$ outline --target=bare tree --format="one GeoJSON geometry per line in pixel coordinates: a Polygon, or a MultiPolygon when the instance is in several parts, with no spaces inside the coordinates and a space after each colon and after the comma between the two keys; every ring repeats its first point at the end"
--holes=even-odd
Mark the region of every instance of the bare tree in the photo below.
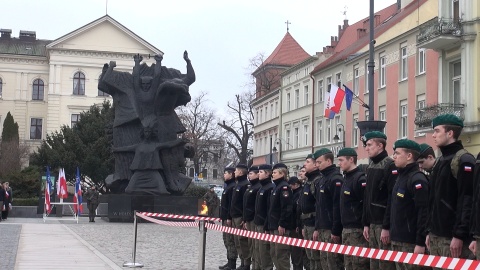
{"type": "Polygon", "coordinates": [[[264,53],[259,53],[254,57],[249,60],[249,65],[247,68],[249,75],[252,80],[250,84],[255,87],[256,96],[257,98],[272,90],[277,89],[280,85],[281,73],[286,67],[273,64],[275,63],[266,63],[266,59],[264,53]]]}
{"type": "Polygon", "coordinates": [[[227,103],[228,116],[230,116],[230,120],[224,120],[220,123],[217,124],[226,131],[226,138],[228,147],[234,151],[240,163],[246,164],[250,155],[251,139],[253,135],[253,110],[251,105],[254,95],[251,90],[235,95],[235,101],[227,103]]]}

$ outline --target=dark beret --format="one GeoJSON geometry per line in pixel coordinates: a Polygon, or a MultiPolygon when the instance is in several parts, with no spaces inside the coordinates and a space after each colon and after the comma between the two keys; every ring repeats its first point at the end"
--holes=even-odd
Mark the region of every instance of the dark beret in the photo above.
{"type": "Polygon", "coordinates": [[[310,159],[308,158],[312,159],[315,159],[313,154],[308,154],[305,159],[310,159]]]}
{"type": "Polygon", "coordinates": [[[259,170],[259,166],[251,166],[248,170],[249,172],[254,171],[258,171],[259,170]]]}
{"type": "Polygon", "coordinates": [[[344,156],[357,156],[357,152],[352,148],[344,148],[340,150],[339,151],[337,155],[337,157],[344,156]]]}
{"type": "Polygon", "coordinates": [[[424,153],[424,152],[430,148],[432,148],[431,146],[425,143],[421,143],[423,144],[420,144],[420,154],[424,153]]]}
{"type": "Polygon", "coordinates": [[[234,172],[235,170],[235,168],[231,167],[225,167],[224,172],[226,171],[230,172],[234,172]]]}
{"type": "Polygon", "coordinates": [[[292,185],[297,183],[300,184],[302,183],[301,180],[300,180],[295,176],[293,176],[289,178],[288,183],[288,184],[292,185]]]}
{"type": "Polygon", "coordinates": [[[450,125],[464,127],[464,124],[462,119],[452,114],[443,114],[433,118],[432,123],[432,128],[434,128],[439,125],[450,125]]]}
{"type": "Polygon", "coordinates": [[[318,150],[313,154],[313,158],[316,160],[319,157],[326,154],[331,153],[332,153],[330,149],[326,148],[323,148],[318,150]]]}
{"type": "Polygon", "coordinates": [[[235,168],[243,169],[248,170],[248,167],[244,164],[237,164],[235,168]]]}
{"type": "Polygon", "coordinates": [[[288,167],[283,163],[276,163],[278,164],[274,164],[273,169],[273,170],[281,168],[284,168],[288,170],[288,167]]]}
{"type": "Polygon", "coordinates": [[[263,164],[258,166],[258,170],[272,170],[272,166],[269,164],[263,164]]]}
{"type": "Polygon", "coordinates": [[[394,150],[398,148],[403,148],[417,151],[418,152],[422,151],[421,150],[421,148],[419,144],[414,141],[407,139],[400,139],[395,142],[393,148],[394,150]]]}
{"type": "Polygon", "coordinates": [[[365,133],[361,138],[362,141],[365,142],[366,142],[371,139],[376,138],[387,139],[387,137],[383,132],[377,131],[372,131],[365,133]]]}

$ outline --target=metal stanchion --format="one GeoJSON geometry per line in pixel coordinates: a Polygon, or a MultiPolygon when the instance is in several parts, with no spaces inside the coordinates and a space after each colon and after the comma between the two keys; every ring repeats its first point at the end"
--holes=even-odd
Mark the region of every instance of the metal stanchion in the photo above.
{"type": "Polygon", "coordinates": [[[135,261],[136,259],[136,252],[137,234],[137,224],[138,226],[137,220],[136,209],[134,212],[134,238],[133,251],[132,256],[133,262],[123,264],[123,267],[134,268],[142,268],[144,265],[135,261]]]}
{"type": "Polygon", "coordinates": [[[206,240],[206,235],[207,229],[205,225],[206,225],[204,220],[200,220],[199,223],[200,238],[199,245],[199,253],[198,266],[198,270],[205,270],[205,260],[206,240]]]}

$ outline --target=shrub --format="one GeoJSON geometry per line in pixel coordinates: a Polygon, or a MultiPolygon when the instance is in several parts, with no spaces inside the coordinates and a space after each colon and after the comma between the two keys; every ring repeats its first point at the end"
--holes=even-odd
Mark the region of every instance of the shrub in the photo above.
{"type": "Polygon", "coordinates": [[[37,197],[33,197],[29,198],[14,198],[14,200],[12,204],[14,206],[38,206],[39,200],[38,202],[39,198],[37,197]]]}
{"type": "Polygon", "coordinates": [[[199,186],[192,184],[186,189],[186,190],[183,196],[188,196],[200,198],[204,196],[208,191],[209,189],[206,187],[199,186]]]}
{"type": "Polygon", "coordinates": [[[30,198],[35,197],[39,195],[41,191],[41,178],[40,167],[30,166],[19,172],[15,172],[11,173],[2,180],[5,182],[9,182],[12,189],[13,197],[16,202],[16,198],[30,198]]]}

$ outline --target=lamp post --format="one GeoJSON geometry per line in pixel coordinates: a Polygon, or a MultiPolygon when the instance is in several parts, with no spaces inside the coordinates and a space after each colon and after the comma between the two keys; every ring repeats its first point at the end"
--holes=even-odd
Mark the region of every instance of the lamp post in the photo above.
{"type": "Polygon", "coordinates": [[[272,164],[272,160],[273,158],[272,154],[273,146],[273,139],[274,138],[270,137],[270,146],[269,148],[270,152],[269,156],[270,162],[269,164],[272,164]]]}
{"type": "MultiPolygon", "coordinates": [[[[337,130],[340,132],[342,132],[343,148],[345,148],[345,128],[343,124],[340,123],[335,126],[337,126],[337,130]]],[[[338,142],[340,139],[338,135],[339,134],[335,134],[334,138],[332,139],[336,142],[338,142]]]]}

